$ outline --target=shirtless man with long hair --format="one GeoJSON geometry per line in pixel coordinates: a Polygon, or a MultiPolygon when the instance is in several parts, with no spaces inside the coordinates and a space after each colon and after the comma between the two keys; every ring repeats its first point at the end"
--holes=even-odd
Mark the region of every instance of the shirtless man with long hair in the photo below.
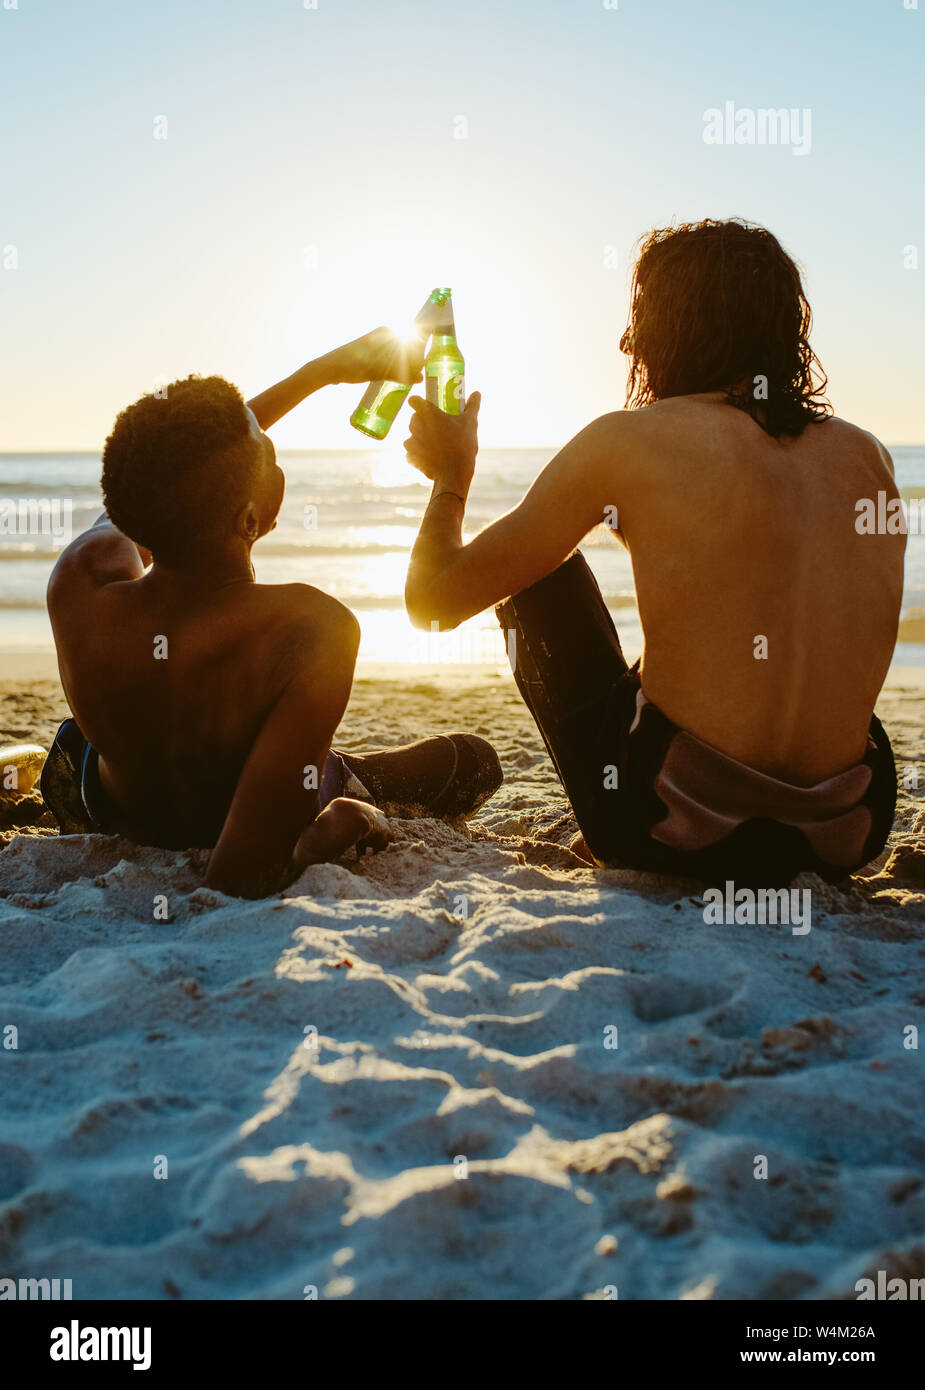
{"type": "Polygon", "coordinates": [[[542,734],[583,833],[576,846],[595,862],[774,886],[807,869],[835,881],[878,855],[892,827],[897,782],[888,738],[872,711],[894,651],[903,583],[904,526],[869,535],[858,519],[862,499],[897,498],[890,456],[872,434],[833,415],[822,394],[826,383],[809,342],[810,312],[797,267],[770,231],[733,219],[653,231],[643,242],[635,269],[629,325],[620,345],[630,358],[628,409],[596,418],[555,456],[515,509],[464,545],[461,528],[476,457],[479,396],[455,419],[416,399],[407,456],[435,485],[410,562],[405,603],[416,626],[449,628],[493,604],[514,640],[517,684],[542,734]],[[615,516],[614,539],[630,551],[644,639],[642,660],[629,667],[591,571],[575,548],[593,527],[615,516]]]}

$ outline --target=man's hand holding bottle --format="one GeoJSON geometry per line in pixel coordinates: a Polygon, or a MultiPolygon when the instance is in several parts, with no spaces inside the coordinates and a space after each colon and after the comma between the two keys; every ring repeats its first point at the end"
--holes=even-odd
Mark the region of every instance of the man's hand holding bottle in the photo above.
{"type": "Polygon", "coordinates": [[[331,368],[332,382],[358,384],[383,379],[410,384],[423,380],[422,370],[426,348],[425,342],[418,338],[402,339],[387,327],[380,327],[328,353],[326,358],[331,368]]]}
{"type": "Polygon", "coordinates": [[[479,392],[473,392],[461,414],[449,415],[433,404],[417,396],[411,397],[409,403],[413,411],[409,437],[405,442],[406,455],[411,464],[434,483],[437,491],[453,492],[465,503],[474,472],[478,446],[478,417],[481,397],[479,392]]]}

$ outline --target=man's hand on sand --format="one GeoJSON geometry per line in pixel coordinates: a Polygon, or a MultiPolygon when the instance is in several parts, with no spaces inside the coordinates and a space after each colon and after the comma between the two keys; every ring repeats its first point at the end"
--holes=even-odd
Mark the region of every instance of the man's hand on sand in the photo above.
{"type": "Polygon", "coordinates": [[[474,392],[469,398],[465,408],[458,416],[446,414],[433,404],[418,397],[411,397],[409,402],[414,412],[410,427],[410,437],[404,441],[408,461],[434,483],[457,494],[465,501],[473,475],[478,448],[478,419],[481,397],[479,392],[474,392]]]}
{"type": "Polygon", "coordinates": [[[411,384],[422,380],[422,368],[425,352],[425,343],[417,339],[401,339],[388,327],[381,327],[332,351],[327,357],[332,373],[332,380],[339,383],[363,383],[382,379],[411,384]]]}

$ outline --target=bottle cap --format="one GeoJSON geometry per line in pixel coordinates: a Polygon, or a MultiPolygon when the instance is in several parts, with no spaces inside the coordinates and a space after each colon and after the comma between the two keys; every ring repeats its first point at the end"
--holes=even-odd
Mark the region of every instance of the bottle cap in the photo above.
{"type": "Polygon", "coordinates": [[[453,331],[454,323],[451,290],[447,288],[435,288],[414,320],[416,326],[426,335],[439,331],[453,331]]]}

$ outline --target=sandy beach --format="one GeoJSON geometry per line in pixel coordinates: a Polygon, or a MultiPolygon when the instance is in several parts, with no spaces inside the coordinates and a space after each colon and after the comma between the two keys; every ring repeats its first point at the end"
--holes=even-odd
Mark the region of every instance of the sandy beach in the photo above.
{"type": "MultiPolygon", "coordinates": [[[[58,837],[36,795],[3,804],[0,867],[0,1276],[71,1278],[74,1298],[406,1299],[686,1299],[853,1298],[855,1281],[880,1269],[909,1278],[925,1276],[925,1146],[921,1052],[908,1044],[925,1022],[925,693],[919,672],[897,670],[878,704],[902,769],[917,767],[922,787],[905,786],[888,850],[842,890],[802,877],[812,894],[811,931],[797,936],[785,925],[707,925],[696,883],[588,869],[565,847],[576,827],[539,739],[507,675],[360,676],[337,744],[356,750],[458,727],[495,740],[506,784],[473,822],[451,825],[429,819],[394,821],[395,842],[381,855],[312,868],[283,895],[258,903],[229,899],[200,887],[204,856],[142,849],[112,837],[58,837]]],[[[38,657],[13,664],[0,694],[0,742],[49,741],[66,705],[48,664],[38,657]]]]}

